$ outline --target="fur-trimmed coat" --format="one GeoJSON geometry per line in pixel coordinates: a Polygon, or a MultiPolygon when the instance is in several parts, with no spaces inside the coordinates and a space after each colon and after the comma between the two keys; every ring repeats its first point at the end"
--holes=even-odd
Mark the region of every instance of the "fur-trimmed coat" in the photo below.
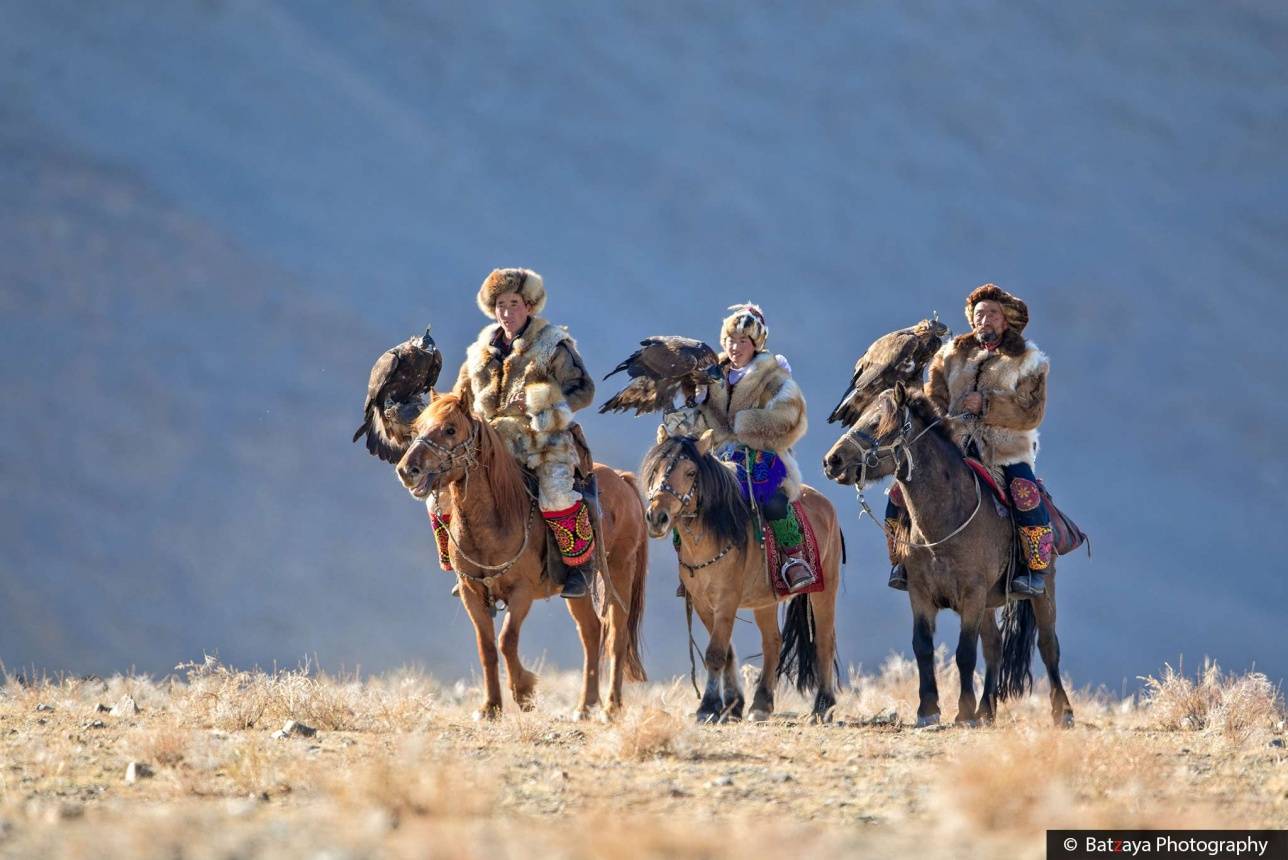
{"type": "Polygon", "coordinates": [[[568,331],[534,315],[521,335],[512,342],[510,354],[504,357],[494,344],[501,329],[499,323],[484,327],[475,343],[470,346],[453,391],[477,414],[487,420],[505,440],[515,456],[534,470],[544,462],[563,462],[574,467],[579,461],[579,453],[570,430],[574,423],[573,413],[593,403],[595,386],[568,331]],[[521,410],[512,404],[520,392],[525,396],[526,408],[521,410]]]}
{"type": "Polygon", "coordinates": [[[943,415],[963,414],[962,403],[967,394],[977,390],[983,397],[983,410],[978,419],[965,418],[950,420],[950,428],[954,438],[963,449],[973,434],[986,464],[998,467],[1023,462],[1034,467],[1039,441],[1038,429],[1044,415],[1049,364],[1047,358],[1034,344],[1010,329],[995,352],[989,352],[979,345],[971,333],[960,336],[940,349],[931,362],[925,391],[943,415]]]}
{"type": "MultiPolygon", "coordinates": [[[[799,386],[772,353],[761,352],[756,355],[739,381],[733,387],[722,381],[712,384],[700,409],[706,423],[714,432],[714,443],[717,447],[731,441],[758,450],[774,452],[781,458],[788,472],[783,488],[792,502],[799,498],[803,481],[800,469],[791,449],[805,434],[808,426],[805,399],[799,386]]],[[[727,373],[731,365],[727,354],[721,353],[720,368],[727,373]]]]}

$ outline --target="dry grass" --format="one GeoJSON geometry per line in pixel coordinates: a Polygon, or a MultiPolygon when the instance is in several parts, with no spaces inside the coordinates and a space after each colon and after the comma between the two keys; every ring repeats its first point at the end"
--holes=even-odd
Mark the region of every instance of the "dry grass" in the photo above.
{"type": "Polygon", "coordinates": [[[1144,702],[1146,715],[1157,729],[1216,733],[1235,743],[1243,743],[1251,737],[1283,729],[1284,701],[1281,693],[1264,674],[1255,672],[1234,676],[1225,674],[1215,662],[1208,660],[1193,680],[1165,664],[1161,677],[1149,676],[1142,679],[1146,686],[1144,702]]]}
{"type": "MultiPolygon", "coordinates": [[[[1078,728],[1053,730],[1044,693],[1003,706],[996,728],[912,731],[917,680],[912,662],[892,656],[875,675],[852,671],[833,726],[814,726],[802,719],[808,704],[785,687],[778,692],[778,713],[771,723],[694,727],[688,680],[628,688],[627,708],[616,722],[569,722],[580,679],[571,673],[544,675],[537,710],[479,724],[470,719],[480,691],[463,683],[442,685],[411,671],[367,679],[329,677],[304,668],[278,672],[238,671],[208,659],[165,681],[145,678],[8,680],[0,689],[0,856],[84,857],[555,857],[588,858],[847,856],[1040,856],[1047,827],[1288,827],[1288,758],[1283,747],[1283,698],[1262,674],[1228,675],[1210,663],[1192,678],[1165,667],[1137,699],[1084,691],[1074,694],[1078,728]],[[271,734],[290,718],[315,726],[317,736],[276,739],[271,734]],[[140,712],[117,718],[101,711],[128,694],[140,712]],[[128,785],[123,777],[129,762],[147,763],[153,775],[128,785]]],[[[938,677],[949,720],[957,677],[951,659],[941,650],[938,677]]]]}

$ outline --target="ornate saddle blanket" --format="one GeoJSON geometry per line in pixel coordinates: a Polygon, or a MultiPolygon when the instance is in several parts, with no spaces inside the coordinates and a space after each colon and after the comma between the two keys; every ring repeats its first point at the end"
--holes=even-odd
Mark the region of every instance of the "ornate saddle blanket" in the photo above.
{"type": "MultiPolygon", "coordinates": [[[[824,590],[826,586],[818,543],[814,529],[807,516],[802,502],[796,501],[793,506],[804,536],[805,557],[816,575],[815,583],[795,594],[806,594],[824,590]]],[[[781,576],[782,554],[771,528],[766,523],[764,527],[763,541],[768,575],[775,594],[782,597],[790,594],[788,586],[781,576]]]]}

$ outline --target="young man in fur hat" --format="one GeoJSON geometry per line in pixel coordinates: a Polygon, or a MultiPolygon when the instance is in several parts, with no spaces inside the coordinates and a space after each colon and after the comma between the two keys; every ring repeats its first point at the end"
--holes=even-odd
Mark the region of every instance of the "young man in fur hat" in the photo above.
{"type": "MultiPolygon", "coordinates": [[[[588,592],[588,577],[594,573],[594,538],[587,504],[574,488],[574,476],[582,456],[573,433],[573,413],[591,404],[595,386],[568,331],[538,316],[547,302],[542,276],[528,269],[510,268],[491,271],[476,296],[479,310],[496,321],[484,327],[475,343],[469,347],[454,390],[476,415],[488,421],[504,440],[517,459],[535,472],[539,483],[539,508],[557,543],[568,573],[561,596],[568,598],[582,597],[588,592]]],[[[445,523],[435,523],[436,534],[445,529],[445,523]]]]}
{"type": "Polygon", "coordinates": [[[807,429],[806,402],[785,358],[765,352],[768,331],[762,310],[753,304],[730,307],[735,312],[723,321],[721,331],[722,352],[719,363],[723,378],[708,388],[707,395],[699,407],[707,425],[714,431],[714,446],[719,457],[736,463],[739,480],[747,494],[759,507],[772,530],[785,559],[780,573],[792,593],[813,585],[816,576],[804,556],[804,535],[791,503],[800,498],[802,483],[801,471],[790,449],[803,437],[807,429]]]}
{"type": "MultiPolygon", "coordinates": [[[[1044,572],[1051,564],[1053,540],[1049,511],[1043,501],[1034,472],[1039,428],[1045,412],[1048,360],[1035,344],[1022,336],[1029,319],[1026,303],[991,283],[976,288],[966,299],[965,313],[972,330],[942,347],[931,362],[925,391],[939,410],[960,447],[992,468],[1002,469],[1028,569],[1012,578],[1011,592],[1019,596],[1036,597],[1044,592],[1044,572]]],[[[896,564],[891,573],[889,585],[906,591],[907,582],[902,564],[896,564]]],[[[887,507],[887,528],[895,525],[888,520],[901,513],[897,507],[887,507]]]]}

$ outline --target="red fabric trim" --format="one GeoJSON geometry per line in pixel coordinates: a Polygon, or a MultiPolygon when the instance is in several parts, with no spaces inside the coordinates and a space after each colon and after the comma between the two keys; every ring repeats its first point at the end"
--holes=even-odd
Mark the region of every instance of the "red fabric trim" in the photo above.
{"type": "Polygon", "coordinates": [[[805,513],[803,502],[797,501],[793,505],[805,539],[805,557],[816,575],[815,582],[803,590],[791,593],[779,574],[781,568],[782,556],[771,528],[766,524],[764,531],[764,548],[767,560],[767,570],[775,594],[780,597],[790,595],[808,594],[824,590],[826,586],[817,538],[811,523],[805,513]]]}

